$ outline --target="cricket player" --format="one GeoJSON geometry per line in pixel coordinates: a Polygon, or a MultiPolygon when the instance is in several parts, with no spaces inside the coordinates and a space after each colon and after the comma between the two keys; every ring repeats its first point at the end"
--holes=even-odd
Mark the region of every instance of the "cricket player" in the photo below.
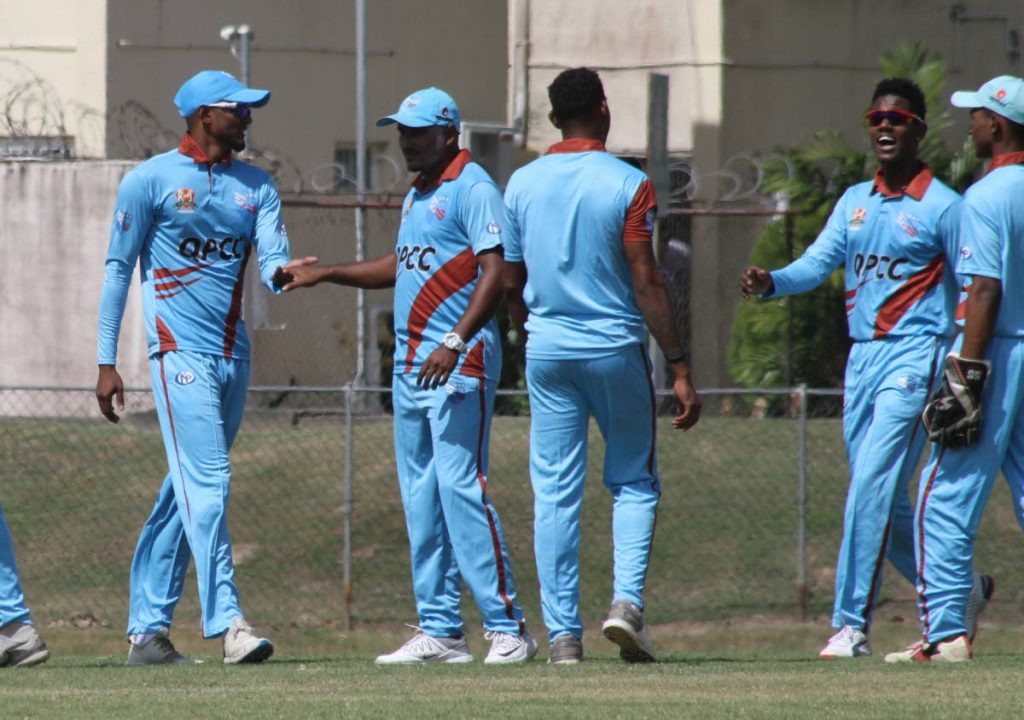
{"type": "Polygon", "coordinates": [[[457,146],[461,119],[454,99],[433,86],[414,93],[402,102],[397,112],[377,120],[378,126],[397,124],[399,144],[409,170],[419,173],[404,201],[395,251],[376,260],[323,267],[295,267],[284,290],[328,282],[365,288],[394,287],[395,348],[393,385],[394,437],[399,482],[410,543],[413,585],[419,619],[416,635],[392,653],[377,657],[377,664],[463,663],[472,661],[460,613],[460,578],[466,581],[480,609],[491,646],[484,663],[501,664],[528,661],[537,651],[518,603],[502,527],[487,494],[488,441],[494,399],[501,368],[500,339],[494,313],[501,294],[503,211],[499,190],[484,170],[457,146]]]}
{"type": "Polygon", "coordinates": [[[0,505],[0,667],[27,667],[44,663],[50,656],[49,651],[33,624],[19,581],[14,555],[13,544],[3,512],[0,505]]]}
{"type": "Polygon", "coordinates": [[[646,342],[645,323],[665,353],[679,407],[674,426],[686,430],[699,420],[700,400],[692,385],[669,299],[651,247],[656,201],[652,184],[643,173],[608,153],[605,147],[611,116],[599,76],[590,69],[578,68],[562,72],[547,89],[552,107],[549,118],[564,138],[541,157],[515,172],[506,189],[505,288],[510,315],[526,341],[527,381],[531,404],[530,469],[535,498],[535,553],[550,644],[549,663],[570,664],[583,660],[583,626],[579,611],[579,522],[587,464],[587,441],[590,416],[594,416],[605,440],[604,483],[613,496],[614,583],[611,609],[602,632],[620,647],[620,655],[626,662],[648,662],[656,659],[643,622],[643,592],[661,487],[656,458],[656,403],[646,342]]]}
{"type": "Polygon", "coordinates": [[[970,281],[966,302],[964,330],[945,362],[942,387],[923,416],[935,443],[921,479],[916,524],[919,607],[923,638],[906,649],[886,656],[886,661],[965,661],[973,659],[971,624],[974,544],[981,517],[998,471],[1002,469],[1010,487],[1018,519],[1024,527],[1024,417],[1021,413],[1024,388],[1024,202],[1024,79],[1002,75],[983,84],[978,91],[956,91],[951,98],[953,106],[971,109],[970,134],[978,158],[991,158],[986,175],[966,191],[961,214],[958,275],[970,281]]]}
{"type": "Polygon", "coordinates": [[[868,634],[881,585],[884,560],[888,556],[902,576],[914,583],[913,512],[907,487],[926,441],[919,420],[952,334],[958,288],[951,263],[957,254],[959,195],[941,183],[918,157],[918,148],[927,131],[925,99],[919,87],[909,79],[893,78],[877,83],[866,119],[871,146],[880,167],[873,179],[850,187],[838,202],[823,231],[800,259],[771,273],[757,267],[746,268],[741,283],[742,296],[778,297],[804,292],[820,285],[836,268],[845,265],[847,319],[853,343],[846,368],[843,424],[850,474],[842,540],[837,561],[833,626],[838,629],[819,654],[825,660],[871,655],[868,634]]]}
{"type": "Polygon", "coordinates": [[[238,599],[226,513],[231,475],[228,453],[241,423],[249,375],[250,347],[241,313],[245,268],[254,254],[263,283],[277,293],[281,269],[290,259],[277,190],[267,173],[232,156],[243,149],[252,110],[269,102],[269,91],[248,88],[227,73],[207,69],[186,81],[173,99],[188,128],[177,148],[148,160],[127,174],[120,185],[112,227],[99,315],[97,400],[102,414],[113,423],[119,420],[112,401],[123,411],[123,382],[116,368],[118,337],[133,269],[139,264],[154,397],[170,469],[151,514],[141,532],[132,566],[128,630],[130,641],[128,665],[196,662],[177,653],[168,636],[191,554],[195,559],[204,637],[223,638],[223,661],[228,664],[262,662],[274,652],[269,640],[256,636],[244,619],[238,599]]]}

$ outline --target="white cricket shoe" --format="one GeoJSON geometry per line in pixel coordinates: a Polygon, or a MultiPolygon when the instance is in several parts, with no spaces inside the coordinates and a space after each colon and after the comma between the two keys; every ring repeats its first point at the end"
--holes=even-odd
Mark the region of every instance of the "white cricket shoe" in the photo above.
{"type": "Polygon", "coordinates": [[[819,658],[829,660],[843,658],[851,658],[871,655],[871,648],[866,635],[861,630],[845,625],[829,639],[828,644],[819,652],[819,658]]]}
{"type": "Polygon", "coordinates": [[[228,664],[243,664],[260,663],[272,656],[274,650],[272,643],[267,639],[256,636],[251,626],[240,616],[236,616],[232,621],[230,626],[223,639],[223,663],[228,664]]]}
{"type": "Polygon", "coordinates": [[[524,631],[523,635],[518,635],[499,632],[485,632],[485,638],[491,641],[491,646],[488,654],[484,661],[485,664],[508,664],[525,662],[531,660],[538,651],[538,646],[535,640],[529,633],[524,631]]]}
{"type": "Polygon", "coordinates": [[[50,655],[47,647],[32,624],[14,621],[0,627],[0,667],[28,667],[40,664],[49,659],[50,655]]]}
{"type": "Polygon", "coordinates": [[[139,666],[163,664],[190,665],[201,664],[202,661],[197,660],[181,655],[175,648],[169,637],[169,628],[161,628],[147,641],[141,644],[131,643],[127,661],[127,666],[139,666]]]}
{"type": "Polygon", "coordinates": [[[973,577],[973,584],[966,603],[964,619],[969,641],[973,644],[978,631],[978,619],[994,593],[995,585],[994,580],[991,576],[975,573],[973,577]]]}
{"type": "Polygon", "coordinates": [[[966,634],[962,634],[937,643],[930,643],[923,641],[916,642],[901,651],[890,653],[885,656],[885,662],[890,663],[913,662],[963,662],[973,660],[973,650],[970,642],[966,634]]]}
{"type": "Polygon", "coordinates": [[[416,632],[413,637],[395,651],[389,654],[378,656],[374,662],[379,665],[441,663],[458,664],[472,662],[473,658],[464,635],[454,638],[442,637],[438,638],[429,636],[419,628],[415,628],[416,632]]]}
{"type": "Polygon", "coordinates": [[[642,610],[632,602],[624,600],[620,600],[613,603],[608,616],[602,627],[603,635],[620,647],[620,657],[627,663],[656,662],[653,647],[647,637],[643,620],[642,610]]]}

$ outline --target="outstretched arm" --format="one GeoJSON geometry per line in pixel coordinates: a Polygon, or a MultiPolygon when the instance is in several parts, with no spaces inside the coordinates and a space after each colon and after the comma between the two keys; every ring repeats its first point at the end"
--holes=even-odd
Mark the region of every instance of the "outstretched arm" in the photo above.
{"type": "Polygon", "coordinates": [[[311,287],[323,282],[368,289],[377,289],[395,286],[397,257],[396,253],[392,253],[368,261],[345,263],[327,266],[300,264],[304,261],[294,261],[279,269],[274,281],[286,292],[303,287],[311,287]]]}
{"type": "Polygon", "coordinates": [[[637,302],[648,328],[665,355],[674,377],[673,390],[678,402],[678,412],[672,423],[678,429],[687,430],[698,422],[701,408],[701,400],[691,382],[689,368],[682,359],[683,349],[679,339],[674,316],[665,284],[656,262],[650,242],[624,242],[626,258],[630,266],[637,302]]]}

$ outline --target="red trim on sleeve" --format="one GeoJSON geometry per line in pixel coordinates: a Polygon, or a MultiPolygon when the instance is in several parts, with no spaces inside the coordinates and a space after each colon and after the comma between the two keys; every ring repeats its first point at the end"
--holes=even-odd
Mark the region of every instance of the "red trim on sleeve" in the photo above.
{"type": "Polygon", "coordinates": [[[241,315],[244,284],[246,267],[251,255],[252,246],[248,245],[232,292],[230,308],[225,323],[224,350],[224,357],[229,359],[233,357],[233,349],[236,339],[239,319],[241,315]]]}
{"type": "Polygon", "coordinates": [[[881,168],[877,169],[874,179],[874,190],[888,198],[895,198],[907,195],[918,201],[922,200],[934,177],[930,169],[925,163],[917,174],[905,188],[898,190],[891,190],[885,184],[881,168]]]}
{"type": "Polygon", "coordinates": [[[162,353],[178,349],[175,338],[168,327],[158,314],[155,319],[158,340],[159,342],[159,352],[162,353]]]}
{"type": "Polygon", "coordinates": [[[945,257],[939,254],[928,265],[913,275],[887,299],[878,312],[875,323],[874,339],[879,339],[885,337],[899,321],[909,308],[922,298],[928,291],[942,283],[945,263],[945,257]]]}
{"type": "Polygon", "coordinates": [[[647,178],[640,185],[627,211],[623,234],[623,242],[651,242],[653,235],[653,223],[657,208],[657,203],[653,183],[647,178]]]}
{"type": "Polygon", "coordinates": [[[416,352],[423,339],[423,333],[430,318],[439,306],[454,294],[474,281],[478,274],[478,262],[471,248],[467,248],[439,268],[420,290],[410,308],[408,324],[408,345],[405,363],[405,374],[411,371],[416,352]]]}
{"type": "Polygon", "coordinates": [[[587,138],[573,138],[556,143],[549,148],[546,154],[572,153],[598,151],[605,152],[606,148],[604,142],[595,139],[587,138]]]}
{"type": "Polygon", "coordinates": [[[458,153],[446,167],[442,174],[432,183],[428,184],[422,174],[417,175],[412,184],[418,192],[423,193],[440,186],[442,182],[457,179],[465,167],[472,159],[469,150],[465,149],[461,149],[458,153]]]}
{"type": "Polygon", "coordinates": [[[1024,163],[1024,152],[1012,152],[999,155],[992,159],[986,172],[990,172],[995,169],[1006,166],[1016,164],[1020,164],[1024,163]]]}

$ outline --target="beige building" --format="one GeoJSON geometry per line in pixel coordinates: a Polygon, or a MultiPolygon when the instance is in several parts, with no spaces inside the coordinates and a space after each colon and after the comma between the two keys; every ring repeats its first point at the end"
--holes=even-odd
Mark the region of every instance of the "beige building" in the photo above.
{"type": "MultiPolygon", "coordinates": [[[[655,72],[669,76],[668,148],[677,171],[674,191],[661,207],[749,206],[764,202],[757,194],[757,160],[822,128],[837,128],[852,140],[863,136],[861,117],[879,73],[878,57],[895,43],[921,41],[947,61],[951,86],[973,88],[996,74],[1023,74],[1024,3],[1019,0],[909,0],[899,3],[879,0],[542,0],[367,0],[367,137],[372,151],[371,181],[375,189],[401,194],[406,186],[392,132],[373,127],[372,119],[393,109],[412,88],[438,83],[458,99],[464,120],[516,129],[525,151],[542,152],[557,136],[547,121],[546,85],[564,68],[588,64],[602,72],[612,110],[611,151],[642,158],[646,151],[648,74],[655,72]]],[[[251,83],[272,89],[273,101],[256,115],[252,144],[276,170],[282,191],[350,189],[356,122],[354,1],[298,0],[293,3],[229,0],[42,0],[29,4],[0,0],[0,109],[0,151],[102,158],[142,157],[174,145],[183,127],[170,99],[182,80],[201,68],[218,67],[238,74],[238,64],[220,30],[245,23],[254,31],[250,56],[251,83]]],[[[764,220],[697,218],[688,225],[692,252],[690,303],[694,368],[700,387],[730,386],[724,356],[737,299],[737,279],[764,220]]],[[[288,299],[270,305],[268,326],[293,329],[257,331],[256,345],[290,348],[305,338],[317,337],[317,353],[340,353],[331,381],[351,371],[351,295],[339,290],[319,326],[306,320],[322,303],[288,299]]],[[[330,260],[351,257],[351,218],[304,216],[289,219],[296,254],[315,252],[330,260]]],[[[73,296],[45,295],[32,300],[37,313],[79,311],[84,327],[93,324],[96,310],[85,299],[99,296],[99,265],[89,266],[73,296]]],[[[57,192],[88,196],[90,208],[111,208],[118,172],[107,169],[80,186],[49,178],[57,192]]],[[[32,358],[24,364],[36,374],[13,376],[6,370],[0,382],[82,383],[81,370],[65,371],[47,381],[38,380],[41,364],[32,358]]],[[[100,263],[106,240],[106,220],[78,227],[100,263]]],[[[27,232],[49,203],[37,198],[39,211],[20,213],[17,233],[27,232]]],[[[4,323],[26,304],[16,298],[1,305],[4,323]]],[[[959,112],[949,140],[959,144],[966,126],[959,112]]],[[[299,382],[323,382],[326,378],[310,370],[297,373],[299,382]]],[[[7,168],[3,182],[25,182],[25,173],[7,168]]],[[[375,250],[387,248],[388,222],[383,222],[375,250]]],[[[47,233],[74,223],[66,218],[49,222],[47,233]]],[[[387,306],[388,294],[379,292],[370,303],[387,306]]],[[[90,358],[92,347],[64,351],[90,358]]]]}

